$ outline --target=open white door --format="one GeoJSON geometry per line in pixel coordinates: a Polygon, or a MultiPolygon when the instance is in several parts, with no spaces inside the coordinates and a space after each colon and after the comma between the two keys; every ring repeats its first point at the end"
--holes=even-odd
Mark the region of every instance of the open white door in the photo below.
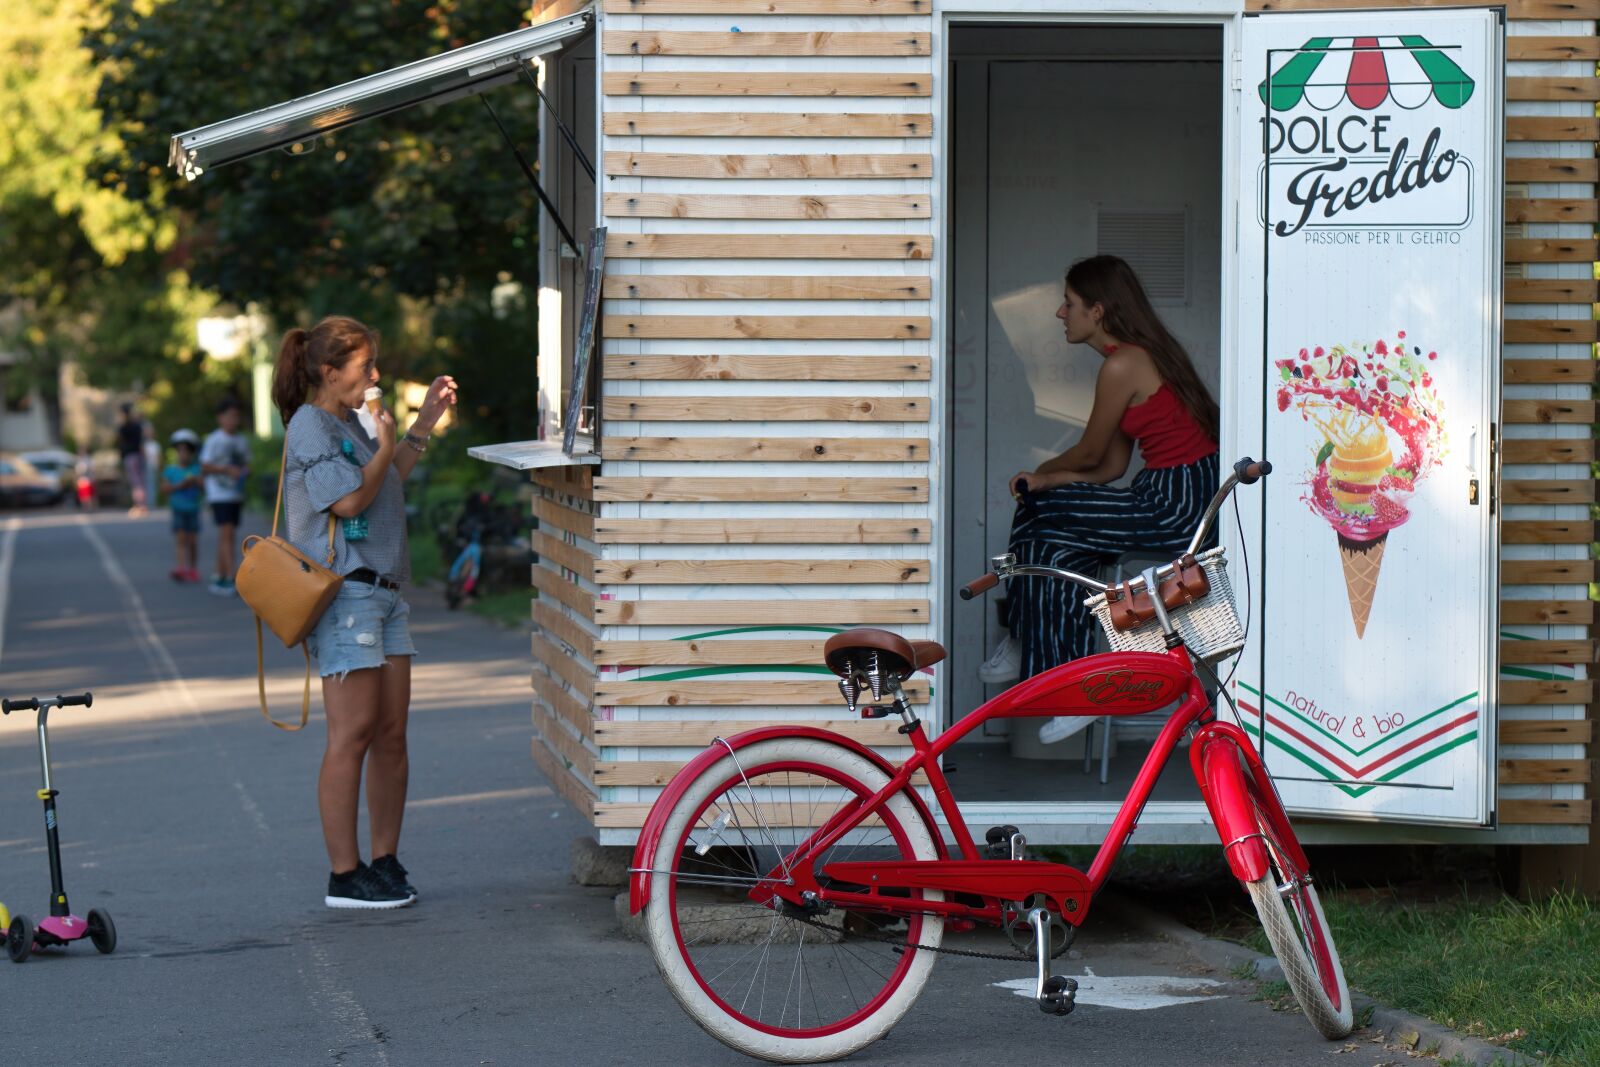
{"type": "Polygon", "coordinates": [[[1240,346],[1234,421],[1239,445],[1270,458],[1277,469],[1260,493],[1242,493],[1256,618],[1233,685],[1247,728],[1256,736],[1291,810],[1324,816],[1477,826],[1490,821],[1494,719],[1495,547],[1490,458],[1499,366],[1503,28],[1495,11],[1408,11],[1248,16],[1241,37],[1240,346]]]}

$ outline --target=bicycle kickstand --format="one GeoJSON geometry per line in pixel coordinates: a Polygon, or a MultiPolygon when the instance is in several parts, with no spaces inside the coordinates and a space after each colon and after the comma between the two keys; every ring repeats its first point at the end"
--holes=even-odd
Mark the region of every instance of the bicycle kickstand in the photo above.
{"type": "Polygon", "coordinates": [[[1051,954],[1050,943],[1050,927],[1054,919],[1047,908],[1035,907],[1028,911],[1027,918],[1034,931],[1037,966],[1036,1001],[1041,1011],[1060,1016],[1070,1014],[1075,1006],[1075,995],[1078,984],[1073,978],[1048,973],[1051,954]]]}

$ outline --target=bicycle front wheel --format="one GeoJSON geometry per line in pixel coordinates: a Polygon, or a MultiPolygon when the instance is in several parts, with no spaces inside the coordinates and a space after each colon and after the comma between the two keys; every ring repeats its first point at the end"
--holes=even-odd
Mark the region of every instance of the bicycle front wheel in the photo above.
{"type": "MultiPolygon", "coordinates": [[[[881,768],[843,746],[810,738],[777,738],[745,747],[711,765],[689,787],[666,819],[644,924],[658,967],[675,998],[705,1031],[736,1050],[779,1063],[817,1062],[846,1056],[884,1035],[909,1008],[926,984],[943,931],[942,917],[913,915],[908,919],[838,910],[803,914],[776,901],[757,903],[761,887],[782,880],[798,849],[844,804],[870,797],[889,782],[881,768]]],[[[826,864],[846,859],[935,859],[933,831],[904,792],[895,795],[878,813],[813,860],[821,882],[826,864]]]]}
{"type": "Polygon", "coordinates": [[[1323,1037],[1333,1040],[1343,1038],[1352,1031],[1352,1012],[1347,982],[1320,901],[1309,875],[1291,857],[1293,851],[1284,847],[1284,835],[1292,832],[1276,795],[1264,795],[1255,780],[1247,775],[1246,786],[1257,826],[1267,850],[1270,868],[1261,878],[1245,884],[1285,978],[1308,1019],[1323,1037]]]}

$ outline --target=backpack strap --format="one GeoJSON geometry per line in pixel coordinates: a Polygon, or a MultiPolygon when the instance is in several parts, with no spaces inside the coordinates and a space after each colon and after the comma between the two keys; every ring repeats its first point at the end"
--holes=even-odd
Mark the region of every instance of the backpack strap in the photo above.
{"type": "Polygon", "coordinates": [[[265,689],[263,632],[260,617],[255,618],[258,659],[258,688],[262,713],[272,725],[286,731],[294,732],[306,727],[309,716],[309,703],[311,668],[309,652],[303,641],[301,645],[306,661],[306,671],[303,691],[300,721],[298,725],[278,721],[272,717],[268,709],[265,689]]]}

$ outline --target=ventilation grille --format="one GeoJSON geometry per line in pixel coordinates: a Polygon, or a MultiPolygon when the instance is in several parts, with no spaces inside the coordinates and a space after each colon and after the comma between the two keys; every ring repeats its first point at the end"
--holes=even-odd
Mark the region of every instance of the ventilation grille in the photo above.
{"type": "Polygon", "coordinates": [[[1184,305],[1189,301],[1187,262],[1187,211],[1120,211],[1099,209],[1096,220],[1096,245],[1098,253],[1118,256],[1128,262],[1138,276],[1154,305],[1184,305]]]}

